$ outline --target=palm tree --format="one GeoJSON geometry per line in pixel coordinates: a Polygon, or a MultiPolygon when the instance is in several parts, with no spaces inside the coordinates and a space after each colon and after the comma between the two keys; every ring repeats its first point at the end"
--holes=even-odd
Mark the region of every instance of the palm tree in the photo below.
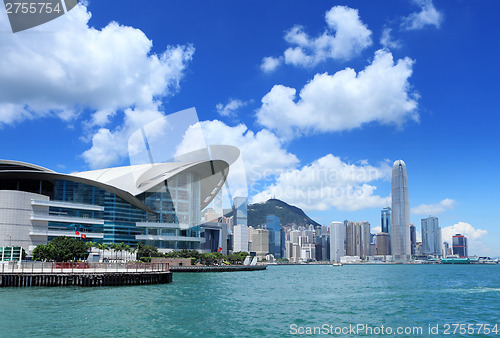
{"type": "Polygon", "coordinates": [[[115,260],[117,259],[117,255],[116,251],[118,250],[118,244],[115,243],[111,243],[110,245],[110,249],[114,251],[115,255],[115,260]]]}
{"type": "MultiPolygon", "coordinates": [[[[137,247],[133,248],[130,248],[129,251],[131,255],[135,253],[137,251],[137,247]]],[[[136,257],[135,261],[137,259],[136,257]]]]}
{"type": "Polygon", "coordinates": [[[100,250],[102,250],[102,259],[104,262],[104,251],[108,249],[108,245],[101,243],[102,244],[97,244],[97,248],[100,250]]]}
{"type": "Polygon", "coordinates": [[[126,246],[124,242],[120,242],[122,243],[118,244],[117,249],[120,251],[121,255],[121,260],[123,260],[123,251],[124,251],[126,246]]]}
{"type": "Polygon", "coordinates": [[[128,253],[130,253],[131,249],[132,248],[128,245],[125,245],[124,247],[124,251],[128,253]]]}

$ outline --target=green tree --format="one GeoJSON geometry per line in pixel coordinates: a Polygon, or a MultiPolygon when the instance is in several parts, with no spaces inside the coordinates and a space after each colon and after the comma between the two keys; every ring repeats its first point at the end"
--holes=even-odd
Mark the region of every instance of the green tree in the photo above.
{"type": "Polygon", "coordinates": [[[55,250],[53,246],[49,244],[39,244],[41,245],[37,245],[33,251],[32,256],[33,254],[33,260],[38,261],[47,261],[54,260],[55,254],[55,250]]]}
{"type": "Polygon", "coordinates": [[[87,256],[87,249],[85,244],[82,240],[78,239],[71,238],[63,236],[59,236],[48,243],[53,246],[55,251],[55,260],[64,262],[73,260],[82,259],[87,256]]]}
{"type": "Polygon", "coordinates": [[[45,261],[50,260],[63,262],[81,259],[85,258],[87,255],[87,249],[86,244],[81,240],[63,236],[55,238],[46,245],[39,245],[34,249],[33,254],[33,260],[45,261]]]}
{"type": "Polygon", "coordinates": [[[165,256],[159,252],[157,248],[151,245],[147,245],[140,243],[139,243],[137,247],[137,258],[140,259],[144,257],[160,257],[165,256]]]}

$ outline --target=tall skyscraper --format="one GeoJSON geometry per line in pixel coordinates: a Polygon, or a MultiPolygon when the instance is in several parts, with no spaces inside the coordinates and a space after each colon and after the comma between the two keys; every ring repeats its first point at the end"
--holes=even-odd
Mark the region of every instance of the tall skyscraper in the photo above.
{"type": "Polygon", "coordinates": [[[235,218],[235,224],[248,226],[247,225],[247,198],[245,197],[234,197],[233,201],[233,205],[235,218]]]}
{"type": "Polygon", "coordinates": [[[233,227],[233,252],[249,252],[249,230],[247,226],[238,224],[233,227]]]}
{"type": "Polygon", "coordinates": [[[372,239],[370,229],[370,223],[365,221],[366,222],[360,222],[360,229],[361,257],[364,259],[371,254],[370,245],[372,241],[372,239]]]}
{"type": "Polygon", "coordinates": [[[411,251],[410,249],[411,253],[412,256],[416,254],[416,228],[413,223],[410,223],[410,233],[411,251]]]}
{"type": "Polygon", "coordinates": [[[343,222],[332,222],[330,225],[330,259],[336,262],[340,262],[340,258],[345,255],[346,228],[343,222]]]}
{"type": "Polygon", "coordinates": [[[392,211],[390,207],[386,207],[381,210],[381,232],[384,233],[390,234],[392,219],[392,211]]]}
{"type": "Polygon", "coordinates": [[[467,239],[468,238],[461,234],[457,234],[453,236],[452,237],[453,255],[457,255],[461,258],[468,257],[468,252],[467,239]]]}
{"type": "Polygon", "coordinates": [[[424,255],[432,255],[441,256],[442,254],[441,230],[438,222],[438,218],[430,216],[429,217],[421,220],[422,244],[422,251],[424,255]]]}
{"type": "Polygon", "coordinates": [[[391,241],[391,252],[395,261],[409,261],[411,257],[410,230],[410,222],[409,218],[410,214],[409,207],[408,189],[407,172],[405,163],[401,160],[394,161],[392,172],[392,225],[390,233],[391,241]]]}
{"type": "Polygon", "coordinates": [[[266,219],[266,227],[269,232],[269,253],[273,254],[275,258],[281,258],[285,256],[283,254],[284,250],[284,233],[281,229],[280,220],[277,216],[273,215],[268,215],[266,219]]]}

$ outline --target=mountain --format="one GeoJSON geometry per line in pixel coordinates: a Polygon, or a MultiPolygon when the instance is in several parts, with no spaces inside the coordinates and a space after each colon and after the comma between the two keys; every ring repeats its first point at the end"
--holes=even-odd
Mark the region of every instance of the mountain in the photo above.
{"type": "Polygon", "coordinates": [[[247,208],[248,212],[248,225],[255,227],[266,224],[266,216],[273,214],[280,218],[280,222],[282,226],[294,224],[305,226],[311,224],[315,226],[321,226],[309,217],[299,208],[290,205],[278,199],[270,199],[263,203],[250,204],[247,208]]]}

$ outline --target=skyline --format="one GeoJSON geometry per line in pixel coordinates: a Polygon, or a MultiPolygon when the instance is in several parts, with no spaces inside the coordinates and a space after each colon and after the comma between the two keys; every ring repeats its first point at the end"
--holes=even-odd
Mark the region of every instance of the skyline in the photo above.
{"type": "Polygon", "coordinates": [[[407,164],[411,222],[420,230],[420,219],[430,216],[439,217],[444,239],[459,232],[469,237],[470,253],[500,257],[498,223],[495,216],[499,183],[494,174],[499,163],[495,155],[499,142],[495,134],[499,68],[494,66],[499,53],[494,14],[500,5],[493,1],[470,4],[458,1],[450,3],[419,1],[371,3],[352,1],[297,2],[291,5],[284,1],[243,3],[194,1],[189,4],[152,2],[130,10],[136,2],[87,2],[54,21],[27,31],[12,34],[4,10],[0,10],[0,50],[4,56],[0,62],[0,122],[1,158],[24,161],[67,173],[128,164],[126,140],[138,127],[165,115],[196,106],[208,142],[239,146],[245,162],[251,203],[274,196],[305,210],[308,215],[323,225],[342,220],[369,221],[373,228],[380,226],[380,209],[390,204],[390,175],[392,162],[401,158],[407,164]]]}

